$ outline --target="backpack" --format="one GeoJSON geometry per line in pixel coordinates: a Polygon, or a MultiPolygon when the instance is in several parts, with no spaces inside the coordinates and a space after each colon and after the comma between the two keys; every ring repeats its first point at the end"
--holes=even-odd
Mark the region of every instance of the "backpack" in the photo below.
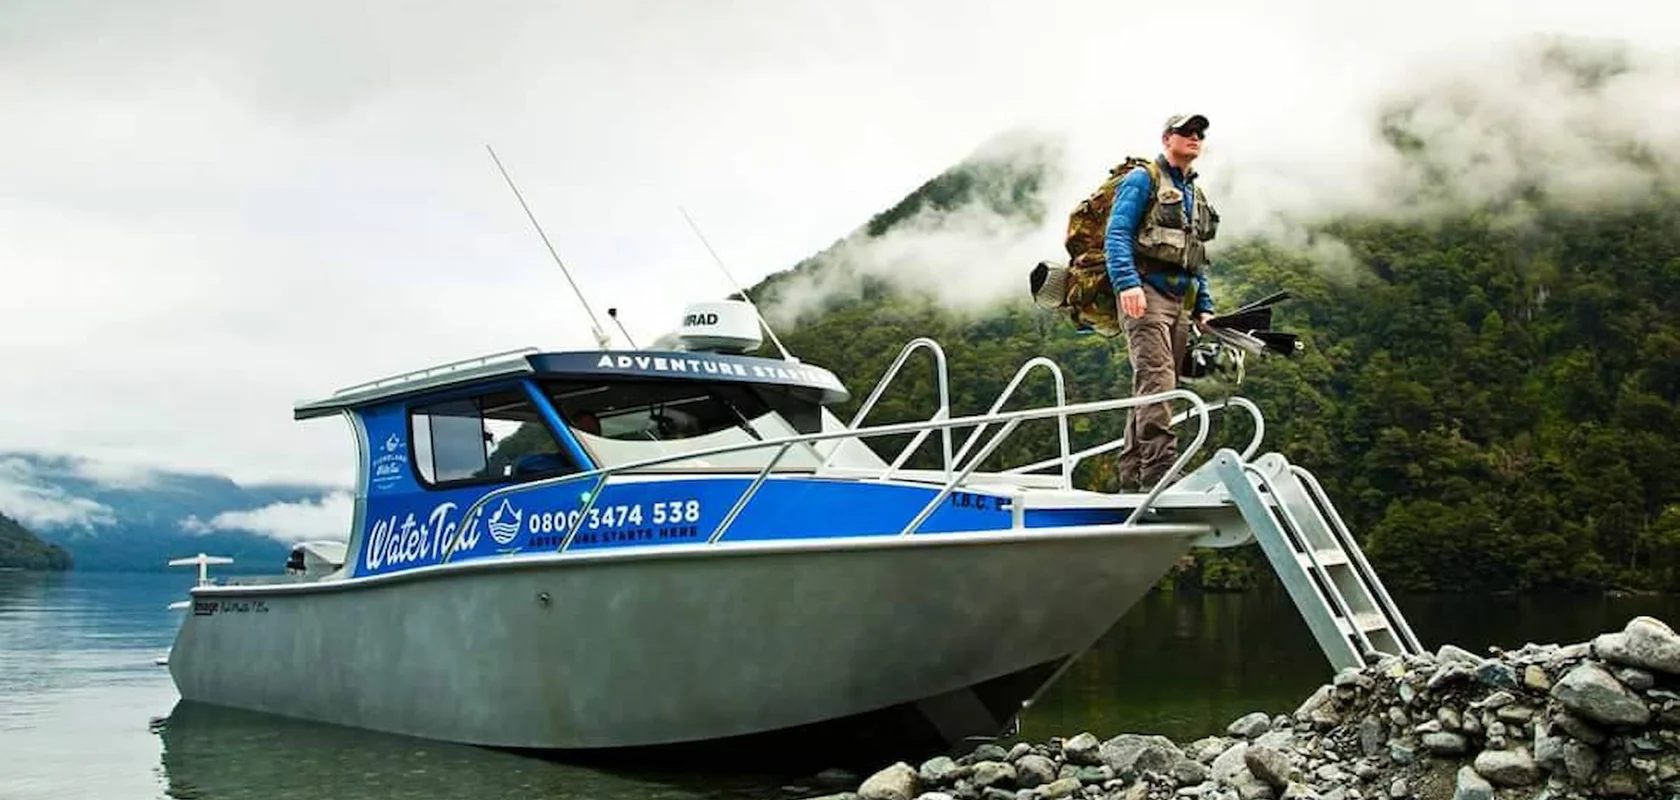
{"type": "MultiPolygon", "coordinates": [[[[1159,169],[1152,160],[1136,157],[1129,157],[1109,170],[1109,175],[1092,194],[1078,204],[1070,213],[1064,243],[1072,268],[1079,268],[1095,264],[1106,265],[1105,250],[1105,236],[1118,184],[1135,168],[1143,167],[1150,173],[1150,190],[1147,194],[1149,204],[1153,206],[1156,186],[1159,182],[1159,169]]],[[[1143,212],[1146,218],[1150,209],[1146,207],[1143,212]]]]}
{"type": "Polygon", "coordinates": [[[1145,215],[1149,214],[1155,201],[1155,190],[1160,178],[1158,166],[1150,159],[1130,157],[1110,169],[1106,179],[1070,212],[1064,243],[1070,260],[1067,268],[1041,261],[1030,274],[1030,290],[1039,306],[1065,311],[1076,328],[1087,330],[1112,338],[1122,333],[1115,293],[1107,272],[1105,250],[1106,231],[1118,184],[1136,168],[1145,168],[1151,176],[1145,215]]]}

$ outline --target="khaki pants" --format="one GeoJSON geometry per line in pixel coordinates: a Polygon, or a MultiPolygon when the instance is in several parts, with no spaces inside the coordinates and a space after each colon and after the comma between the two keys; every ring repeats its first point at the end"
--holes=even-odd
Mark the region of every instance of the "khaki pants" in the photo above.
{"type": "MultiPolygon", "coordinates": [[[[1177,389],[1178,366],[1188,343],[1189,321],[1182,299],[1168,295],[1145,282],[1146,311],[1142,318],[1121,317],[1133,372],[1133,397],[1177,389]]],[[[1129,409],[1125,431],[1125,444],[1119,455],[1118,476],[1122,488],[1141,484],[1146,490],[1167,471],[1177,456],[1177,439],[1171,427],[1171,403],[1162,402],[1129,409]]]]}

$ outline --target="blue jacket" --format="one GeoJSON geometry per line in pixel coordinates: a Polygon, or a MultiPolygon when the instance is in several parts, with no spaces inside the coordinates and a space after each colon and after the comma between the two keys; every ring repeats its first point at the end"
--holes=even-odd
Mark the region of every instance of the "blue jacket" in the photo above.
{"type": "MultiPolygon", "coordinates": [[[[1106,268],[1112,285],[1116,293],[1141,285],[1143,279],[1167,294],[1183,297],[1191,280],[1195,281],[1197,292],[1195,312],[1214,312],[1214,300],[1209,289],[1206,273],[1191,278],[1183,273],[1154,273],[1140,277],[1134,262],[1133,245],[1143,211],[1150,198],[1150,178],[1148,170],[1140,167],[1129,172],[1116,187],[1116,193],[1105,235],[1106,268]]],[[[1184,195],[1184,219],[1193,219],[1194,193],[1191,186],[1194,178],[1186,179],[1176,167],[1167,164],[1163,175],[1172,179],[1184,195]]]]}

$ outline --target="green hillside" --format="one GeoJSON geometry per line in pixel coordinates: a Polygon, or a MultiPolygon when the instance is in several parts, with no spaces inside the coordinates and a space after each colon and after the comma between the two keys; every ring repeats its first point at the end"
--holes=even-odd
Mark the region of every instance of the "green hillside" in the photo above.
{"type": "MultiPolygon", "coordinates": [[[[1307,256],[1260,239],[1224,243],[1212,269],[1222,311],[1282,288],[1298,298],[1280,309],[1277,327],[1306,334],[1306,351],[1294,360],[1252,361],[1239,393],[1259,403],[1267,419],[1266,445],[1318,474],[1391,588],[1418,590],[1493,590],[1610,587],[1680,590],[1680,205],[1667,196],[1596,211],[1572,211],[1530,192],[1519,216],[1503,206],[1408,222],[1343,217],[1314,231],[1345,243],[1359,269],[1327,270],[1307,256]]],[[[1073,335],[1069,325],[1030,306],[1023,262],[1018,299],[976,315],[942,310],[933,297],[867,278],[776,330],[796,356],[832,369],[849,383],[855,408],[907,341],[920,335],[937,339],[949,355],[954,414],[983,412],[1022,362],[1042,354],[1067,370],[1069,401],[1125,396],[1131,383],[1123,342],[1073,335]]],[[[1030,164],[1008,172],[986,163],[957,166],[871,222],[857,236],[888,236],[920,207],[981,203],[1054,225],[1066,209],[1045,209],[1036,199],[1045,174],[1030,164]]],[[[930,370],[919,356],[870,418],[871,423],[925,419],[935,406],[930,370]]],[[[1256,548],[1232,556],[1204,553],[1182,578],[1212,587],[1242,587],[1267,578],[1256,548]]],[[[808,279],[828,267],[831,250],[747,290],[769,308],[795,294],[808,309],[808,279]]],[[[1054,453],[1047,423],[1016,444],[998,455],[1015,465],[1054,453]]],[[[1077,432],[1074,448],[1112,438],[1122,421],[1090,419],[1077,432]]],[[[1389,119],[1394,146],[1427,167],[1429,149],[1389,119]]],[[[1247,441],[1249,425],[1236,418],[1215,426],[1215,444],[1247,441]]],[[[1050,382],[1038,375],[1019,391],[1021,402],[1051,402],[1050,382]]],[[[1099,462],[1077,476],[1087,485],[1105,485],[1104,465],[1099,462]]]]}
{"type": "Polygon", "coordinates": [[[20,524],[0,513],[0,568],[18,568],[32,570],[64,571],[72,567],[72,558],[66,550],[42,541],[20,524]]]}

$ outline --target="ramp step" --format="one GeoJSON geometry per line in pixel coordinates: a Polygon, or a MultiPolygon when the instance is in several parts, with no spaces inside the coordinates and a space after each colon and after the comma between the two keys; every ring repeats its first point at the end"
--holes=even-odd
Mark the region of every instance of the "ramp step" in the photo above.
{"type": "Polygon", "coordinates": [[[1323,549],[1315,551],[1311,554],[1303,553],[1297,557],[1303,568],[1310,568],[1314,566],[1313,560],[1315,556],[1319,564],[1326,567],[1350,564],[1350,560],[1346,553],[1340,550],[1323,549]]]}
{"type": "Polygon", "coordinates": [[[1212,463],[1214,468],[1334,669],[1364,666],[1375,655],[1421,654],[1425,652],[1316,479],[1309,472],[1289,464],[1281,455],[1273,452],[1249,464],[1233,451],[1221,448],[1212,463]]]}

